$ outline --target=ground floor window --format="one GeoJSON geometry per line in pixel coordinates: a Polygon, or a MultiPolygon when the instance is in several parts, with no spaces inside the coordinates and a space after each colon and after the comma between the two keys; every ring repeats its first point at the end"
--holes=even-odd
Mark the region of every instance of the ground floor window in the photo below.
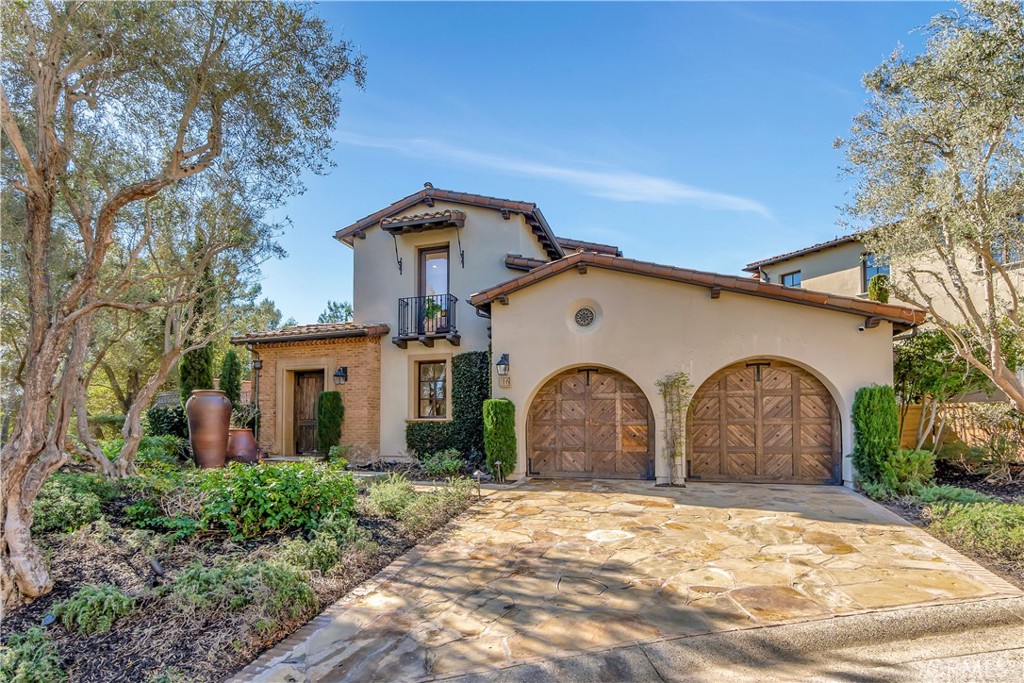
{"type": "Polygon", "coordinates": [[[446,361],[426,361],[417,363],[417,396],[418,400],[417,417],[422,418],[446,418],[446,361]]]}

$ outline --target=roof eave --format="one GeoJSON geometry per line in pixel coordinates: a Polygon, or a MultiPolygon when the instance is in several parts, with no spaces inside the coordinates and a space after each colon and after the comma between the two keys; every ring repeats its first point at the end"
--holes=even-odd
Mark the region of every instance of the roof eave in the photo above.
{"type": "Polygon", "coordinates": [[[261,345],[313,340],[353,338],[375,336],[383,336],[387,332],[371,334],[367,328],[342,332],[323,332],[289,336],[260,338],[234,337],[229,341],[233,345],[261,345]]]}

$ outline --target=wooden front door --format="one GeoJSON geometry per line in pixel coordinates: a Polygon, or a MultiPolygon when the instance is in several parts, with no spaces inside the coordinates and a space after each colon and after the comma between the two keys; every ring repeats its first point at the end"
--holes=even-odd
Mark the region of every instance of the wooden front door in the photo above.
{"type": "Polygon", "coordinates": [[[532,403],[528,417],[527,429],[529,472],[535,476],[643,479],[653,478],[653,421],[650,407],[643,393],[635,383],[619,373],[591,368],[570,371],[553,378],[541,390],[532,403]]]}
{"type": "Polygon", "coordinates": [[[839,483],[841,476],[840,432],[838,411],[829,392],[817,378],[797,366],[779,360],[740,363],[721,370],[704,383],[691,400],[688,424],[688,461],[690,478],[704,480],[802,483],[839,483]]]}
{"type": "Polygon", "coordinates": [[[295,372],[294,403],[294,423],[295,451],[296,455],[316,452],[317,399],[323,390],[324,375],[323,371],[295,372]]]}

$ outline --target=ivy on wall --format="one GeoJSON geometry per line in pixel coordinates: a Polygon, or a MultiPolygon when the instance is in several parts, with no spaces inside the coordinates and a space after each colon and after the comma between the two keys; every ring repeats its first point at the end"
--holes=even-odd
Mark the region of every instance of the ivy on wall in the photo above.
{"type": "Polygon", "coordinates": [[[452,360],[452,419],[448,421],[410,422],[406,429],[406,444],[409,451],[419,457],[451,448],[457,449],[472,467],[483,466],[484,442],[484,432],[482,408],[483,403],[490,395],[490,359],[487,351],[473,351],[454,356],[452,360]]]}

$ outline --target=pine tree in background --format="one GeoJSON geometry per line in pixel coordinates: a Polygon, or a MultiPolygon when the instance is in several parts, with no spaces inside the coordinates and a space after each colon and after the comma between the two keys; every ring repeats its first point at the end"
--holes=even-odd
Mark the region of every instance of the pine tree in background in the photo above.
{"type": "Polygon", "coordinates": [[[242,365],[237,353],[234,349],[229,349],[225,354],[221,366],[219,388],[225,392],[233,407],[236,408],[240,406],[241,402],[241,387],[242,365]]]}

